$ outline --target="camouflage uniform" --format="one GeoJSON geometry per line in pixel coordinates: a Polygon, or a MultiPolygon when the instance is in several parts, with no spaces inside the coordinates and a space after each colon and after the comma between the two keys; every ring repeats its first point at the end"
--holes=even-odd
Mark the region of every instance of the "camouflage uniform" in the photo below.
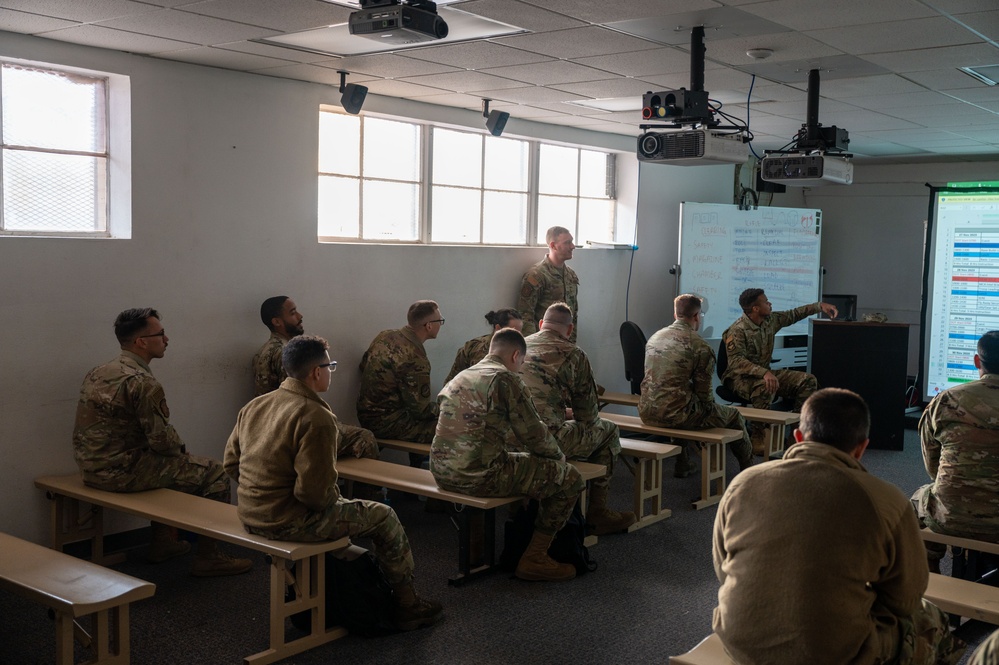
{"type": "Polygon", "coordinates": [[[224,471],[238,483],[238,514],[247,531],[273,539],[311,542],[345,537],[371,537],[374,553],[390,585],[411,581],[413,570],[413,559],[407,536],[394,511],[384,504],[368,501],[342,499],[337,486],[336,456],[338,423],[328,404],[302,382],[288,377],[278,389],[253,400],[241,409],[225,450],[224,471]]]}
{"type": "MultiPolygon", "coordinates": [[[[999,374],[986,374],[981,379],[953,387],[937,395],[923,412],[919,425],[925,469],[934,482],[917,490],[912,498],[918,514],[924,525],[936,532],[999,543],[999,374]]],[[[945,546],[931,547],[928,542],[927,548],[933,558],[941,558],[945,552],[945,546]]]]}
{"type": "Polygon", "coordinates": [[[220,464],[213,460],[188,454],[177,432],[169,422],[169,411],[162,386],[154,377],[147,363],[135,354],[123,350],[118,358],[91,370],[83,381],[75,421],[73,439],[75,457],[86,484],[108,491],[132,492],[158,488],[168,488],[225,502],[229,502],[229,483],[220,464]]]}
{"type": "Polygon", "coordinates": [[[426,443],[432,442],[437,421],[438,407],[431,397],[430,379],[431,366],[422,343],[410,327],[397,330],[387,330],[378,334],[365,353],[360,364],[361,380],[357,405],[357,413],[361,424],[374,432],[376,437],[426,443]]]}
{"type": "Polygon", "coordinates": [[[685,321],[677,320],[671,325],[656,332],[646,344],[645,371],[639,402],[639,414],[644,422],[654,425],[687,429],[721,427],[742,430],[744,439],[732,443],[732,450],[742,466],[752,462],[752,449],[743,417],[735,408],[715,403],[712,388],[712,376],[715,365],[714,351],[685,321]]]}
{"type": "MultiPolygon", "coordinates": [[[[769,370],[775,375],[780,384],[776,396],[794,399],[793,411],[799,411],[807,397],[818,389],[817,379],[808,373],[787,369],[770,370],[770,361],[773,355],[775,335],[780,329],[821,311],[819,302],[786,311],[773,312],[758,325],[744,314],[725,331],[722,337],[726,347],[728,363],[722,379],[725,386],[750,403],[756,408],[769,409],[775,395],[767,390],[763,378],[769,370]]],[[[754,452],[762,455],[766,433],[766,423],[750,423],[750,433],[754,452]]]]}
{"type": "MultiPolygon", "coordinates": [[[[282,354],[286,341],[276,333],[272,333],[268,340],[253,358],[253,364],[255,379],[255,395],[259,396],[277,389],[286,377],[283,367],[282,354]]],[[[364,428],[338,422],[339,432],[337,456],[341,457],[349,455],[358,458],[378,459],[379,454],[377,442],[373,433],[364,428]]]]}
{"type": "Polygon", "coordinates": [[[460,372],[474,365],[487,356],[493,334],[491,331],[489,334],[474,338],[465,343],[462,348],[458,351],[451,369],[445,381],[445,385],[449,382],[460,372]]]}
{"type": "Polygon", "coordinates": [[[967,665],[999,665],[999,631],[996,631],[980,644],[969,660],[967,665]]]}
{"type": "Polygon", "coordinates": [[[606,487],[613,472],[613,463],[620,451],[620,437],[617,425],[600,418],[596,386],[590,364],[585,353],[570,341],[550,329],[526,337],[527,347],[526,361],[520,373],[528,388],[541,419],[555,438],[560,448],[567,458],[606,465],[607,476],[593,481],[594,487],[606,487]],[[565,407],[572,407],[574,420],[566,421],[565,407]]]}
{"type": "MultiPolygon", "coordinates": [[[[572,312],[574,326],[578,325],[578,299],[577,294],[579,281],[575,272],[565,264],[561,269],[553,266],[546,254],[544,259],[530,268],[524,275],[517,309],[523,315],[523,334],[527,336],[538,331],[542,319],[548,307],[557,302],[565,302],[572,312]]],[[[574,327],[569,341],[575,342],[577,335],[574,327]]]]}
{"type": "Polygon", "coordinates": [[[445,489],[475,496],[506,496],[524,494],[539,501],[539,511],[535,525],[538,531],[553,534],[565,524],[584,484],[578,472],[563,460],[559,446],[540,419],[526,386],[518,375],[508,370],[496,355],[488,355],[484,360],[457,375],[439,394],[440,416],[431,450],[430,467],[438,485],[445,489]]]}

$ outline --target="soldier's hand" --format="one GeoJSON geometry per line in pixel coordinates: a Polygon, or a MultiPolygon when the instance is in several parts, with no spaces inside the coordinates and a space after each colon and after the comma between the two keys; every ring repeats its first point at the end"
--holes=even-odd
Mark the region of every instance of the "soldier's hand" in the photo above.
{"type": "Polygon", "coordinates": [[[779,387],[779,382],[776,376],[772,372],[768,371],[764,376],[764,380],[767,391],[771,393],[776,393],[779,387]]]}
{"type": "Polygon", "coordinates": [[[831,319],[837,318],[838,314],[838,310],[836,306],[825,302],[821,302],[820,307],[821,311],[825,314],[831,319]]]}

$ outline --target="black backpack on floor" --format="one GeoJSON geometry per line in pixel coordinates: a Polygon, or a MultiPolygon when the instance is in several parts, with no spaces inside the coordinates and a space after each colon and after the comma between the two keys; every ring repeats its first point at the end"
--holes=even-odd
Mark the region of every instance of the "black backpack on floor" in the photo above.
{"type": "MultiPolygon", "coordinates": [[[[548,552],[549,556],[556,561],[573,565],[576,569],[577,576],[594,571],[597,567],[597,563],[591,559],[587,547],[583,544],[586,530],[586,524],[577,500],[569,518],[563,528],[557,532],[548,552]]],[[[499,566],[506,571],[514,571],[521,557],[529,544],[534,532],[534,524],[538,509],[538,501],[531,500],[527,508],[520,511],[504,524],[504,547],[500,556],[499,566]]]]}
{"type": "MultiPolygon", "coordinates": [[[[352,634],[368,637],[375,637],[397,632],[393,622],[394,603],[391,590],[372,554],[363,548],[351,546],[350,550],[337,556],[327,552],[325,556],[326,580],[326,627],[343,626],[352,634]]],[[[291,617],[292,624],[304,632],[310,632],[310,612],[302,612],[291,617]]],[[[290,587],[286,594],[286,600],[291,600],[293,591],[290,587]]]]}

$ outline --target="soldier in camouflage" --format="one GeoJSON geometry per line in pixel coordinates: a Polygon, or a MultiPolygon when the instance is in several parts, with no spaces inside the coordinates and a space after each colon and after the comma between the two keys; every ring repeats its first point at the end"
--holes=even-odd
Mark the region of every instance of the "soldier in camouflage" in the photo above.
{"type": "Polygon", "coordinates": [[[515,574],[522,579],[560,581],[575,577],[574,566],[555,562],[546,554],[555,534],[565,524],[585,483],[577,471],[565,461],[565,456],[536,411],[529,392],[517,372],[523,364],[527,346],[517,330],[503,329],[493,335],[488,354],[481,362],[459,373],[439,394],[440,415],[431,450],[430,468],[438,485],[445,489],[475,496],[498,497],[523,494],[540,501],[532,541],[518,563],[515,574]]]}
{"type": "MultiPolygon", "coordinates": [[[[152,374],[149,364],[153,358],[163,358],[169,342],[157,311],[150,307],[122,311],[115,320],[114,330],[122,351],[118,358],[91,370],[83,381],[75,420],[73,436],[74,455],[86,485],[113,492],[134,492],[159,488],[167,488],[228,503],[230,499],[229,483],[220,464],[213,460],[188,454],[184,444],[169,420],[169,410],[162,387],[152,374]]],[[[230,557],[219,549],[215,540],[201,536],[191,574],[197,576],[220,576],[247,572],[253,566],[249,560],[230,557]]],[[[191,544],[176,539],[176,532],[166,525],[154,522],[151,526],[152,540],[146,560],[160,562],[188,553],[191,544]]]]}
{"type": "Polygon", "coordinates": [[[527,337],[527,358],[520,373],[531,393],[534,404],[541,418],[568,458],[605,465],[607,472],[603,478],[593,480],[587,520],[597,535],[623,531],[637,520],[634,513],[613,511],[607,505],[610,479],[613,474],[613,463],[621,449],[618,425],[600,418],[596,386],[588,357],[569,338],[573,329],[571,309],[564,303],[555,303],[548,308],[542,319],[541,331],[527,337]]]}
{"type": "MultiPolygon", "coordinates": [[[[253,358],[253,364],[255,379],[255,395],[259,396],[277,389],[286,377],[282,364],[282,351],[288,340],[304,333],[303,316],[298,312],[295,302],[286,296],[275,296],[265,300],[261,305],[260,312],[261,319],[271,332],[270,337],[253,358]]],[[[373,433],[366,429],[337,421],[340,431],[337,454],[339,458],[348,455],[358,458],[378,459],[378,446],[373,433]]]]}
{"type": "MultiPolygon", "coordinates": [[[[674,299],[675,323],[654,333],[646,345],[645,370],[639,401],[639,414],[644,422],[653,425],[686,429],[700,429],[714,427],[737,429],[743,432],[743,440],[732,443],[731,447],[742,471],[753,463],[752,448],[743,417],[734,407],[715,404],[711,382],[715,364],[714,350],[697,334],[702,321],[702,300],[695,295],[685,294],[674,299]]],[[[697,468],[690,462],[687,447],[683,446],[676,463],[675,476],[680,477],[692,474],[697,468]]]]}
{"type": "MultiPolygon", "coordinates": [[[[773,312],[771,304],[761,288],[749,288],[740,295],[739,304],[745,313],[722,334],[728,361],[722,380],[726,387],[756,408],[769,409],[775,396],[794,400],[793,411],[800,411],[802,404],[818,387],[817,379],[808,373],[787,369],[770,370],[776,332],[820,311],[834,319],[838,314],[837,308],[829,303],[817,302],[786,311],[773,312]]],[[[749,427],[754,454],[763,454],[766,431],[766,424],[753,422],[749,427]]]]}
{"type": "MultiPolygon", "coordinates": [[[[918,489],[911,498],[923,526],[940,533],[999,543],[999,331],[989,331],[979,339],[974,360],[980,379],[952,387],[936,395],[923,412],[919,424],[924,465],[933,482],[918,489]]],[[[933,543],[926,543],[931,570],[939,570],[939,561],[945,553],[946,546],[933,543]]]]}
{"type": "Polygon", "coordinates": [[[972,655],[967,664],[968,665],[999,665],[999,631],[996,631],[987,637],[979,646],[972,655]]]}
{"type": "Polygon", "coordinates": [[[432,442],[437,422],[438,408],[431,395],[430,380],[431,367],[424,346],[425,341],[436,338],[444,321],[436,301],[422,300],[411,304],[407,314],[407,326],[398,330],[387,330],[378,334],[364,354],[360,365],[361,379],[356,412],[362,425],[375,433],[376,437],[426,443],[432,442]]]}
{"type": "Polygon", "coordinates": [[[273,539],[299,541],[335,540],[346,536],[370,538],[376,558],[394,594],[396,626],[403,631],[434,623],[441,615],[441,605],[418,597],[413,586],[414,562],[408,538],[395,512],[388,506],[377,502],[342,499],[337,484],[336,453],[340,427],[329,405],[318,395],[328,390],[335,365],[329,358],[327,341],[317,336],[299,335],[287,342],[281,356],[287,377],[276,390],[250,401],[240,412],[225,449],[224,470],[238,485],[238,515],[248,531],[273,539]]]}
{"type": "Polygon", "coordinates": [[[483,359],[488,353],[489,346],[494,332],[504,328],[511,328],[521,332],[523,325],[522,315],[516,310],[509,307],[495,311],[490,311],[485,316],[486,320],[492,327],[491,333],[475,338],[465,343],[461,349],[457,352],[455,360],[445,381],[445,385],[460,372],[474,365],[483,359]]]}
{"type": "Polygon", "coordinates": [[[523,317],[523,334],[527,336],[537,332],[540,328],[540,322],[549,306],[558,302],[564,302],[573,313],[573,327],[570,338],[571,342],[576,343],[576,326],[578,322],[578,278],[575,272],[565,264],[571,258],[575,247],[572,234],[567,228],[553,225],[546,233],[546,242],[550,251],[543,260],[530,268],[523,277],[518,307],[523,317]]]}

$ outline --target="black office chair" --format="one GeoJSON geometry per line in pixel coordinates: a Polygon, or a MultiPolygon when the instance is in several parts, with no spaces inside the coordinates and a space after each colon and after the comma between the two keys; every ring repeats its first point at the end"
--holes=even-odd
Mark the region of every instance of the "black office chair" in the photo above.
{"type": "MultiPolygon", "coordinates": [[[[729,389],[722,383],[716,389],[716,394],[724,401],[737,404],[741,406],[749,406],[750,402],[741,398],[733,391],[729,389]]],[[[722,339],[719,348],[716,361],[716,370],[719,380],[721,380],[728,364],[727,351],[724,339],[722,339]]]]}
{"type": "Polygon", "coordinates": [[[644,377],[645,350],[647,339],[638,325],[633,322],[627,321],[620,326],[620,336],[624,357],[626,379],[630,380],[632,394],[640,394],[641,383],[644,377]]]}

